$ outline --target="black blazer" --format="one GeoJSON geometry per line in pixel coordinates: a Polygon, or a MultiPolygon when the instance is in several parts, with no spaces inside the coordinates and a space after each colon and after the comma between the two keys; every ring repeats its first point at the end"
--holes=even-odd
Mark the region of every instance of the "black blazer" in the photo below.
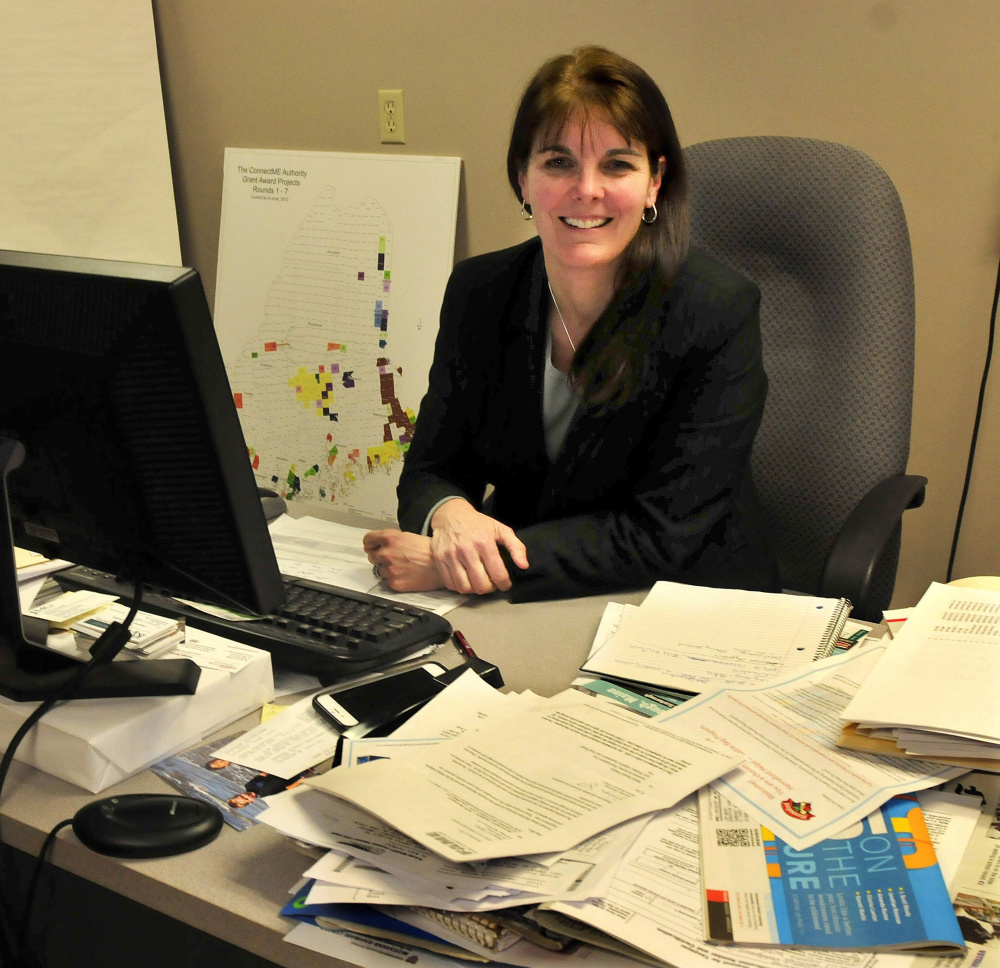
{"type": "Polygon", "coordinates": [[[649,350],[645,380],[623,406],[578,406],[559,456],[550,463],[545,450],[542,409],[548,299],[544,263],[538,239],[515,247],[466,260],[455,267],[445,293],[433,364],[398,487],[400,527],[419,533],[429,510],[444,496],[459,494],[481,509],[487,484],[494,487],[487,512],[514,528],[526,547],[530,567],[522,572],[504,555],[513,583],[513,601],[597,593],[615,588],[646,587],[659,578],[710,585],[779,590],[777,571],[750,480],[749,453],[763,410],[767,384],[762,364],[758,317],[759,291],[753,283],[694,249],[671,287],[653,269],[615,299],[607,311],[625,319],[639,312],[659,319],[659,338],[649,350]]]}

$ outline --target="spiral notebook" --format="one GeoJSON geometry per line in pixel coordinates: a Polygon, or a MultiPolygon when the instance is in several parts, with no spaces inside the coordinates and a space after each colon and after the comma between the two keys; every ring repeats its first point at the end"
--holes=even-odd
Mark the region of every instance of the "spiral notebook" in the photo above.
{"type": "Polygon", "coordinates": [[[617,629],[581,666],[583,672],[632,685],[641,685],[699,693],[712,688],[757,685],[831,654],[851,610],[851,602],[841,599],[712,588],[663,581],[657,582],[640,606],[625,610],[617,629]]]}
{"type": "Polygon", "coordinates": [[[487,952],[498,955],[524,937],[523,933],[512,929],[506,919],[494,912],[466,912],[450,911],[421,906],[399,906],[383,909],[394,917],[410,925],[429,932],[440,938],[474,952],[487,952]]]}

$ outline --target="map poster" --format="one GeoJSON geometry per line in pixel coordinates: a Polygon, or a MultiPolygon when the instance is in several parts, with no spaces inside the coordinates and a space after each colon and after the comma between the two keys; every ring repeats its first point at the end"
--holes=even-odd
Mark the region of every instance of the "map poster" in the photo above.
{"type": "Polygon", "coordinates": [[[277,490],[288,502],[315,510],[320,506],[391,522],[396,516],[395,488],[427,383],[442,297],[453,263],[461,160],[449,158],[226,148],[214,321],[257,484],[277,490]]]}

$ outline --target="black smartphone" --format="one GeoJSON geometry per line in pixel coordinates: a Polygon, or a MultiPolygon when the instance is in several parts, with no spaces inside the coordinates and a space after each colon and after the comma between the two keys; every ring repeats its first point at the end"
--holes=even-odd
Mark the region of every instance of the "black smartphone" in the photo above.
{"type": "Polygon", "coordinates": [[[317,712],[340,732],[355,738],[366,735],[380,727],[396,721],[413,712],[442,690],[452,678],[441,664],[431,662],[399,673],[389,674],[358,685],[334,686],[314,696],[313,705],[317,712]]]}

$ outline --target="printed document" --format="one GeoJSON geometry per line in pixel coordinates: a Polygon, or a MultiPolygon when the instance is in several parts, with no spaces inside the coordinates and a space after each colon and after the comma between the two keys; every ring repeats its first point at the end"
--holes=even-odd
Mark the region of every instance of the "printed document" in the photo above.
{"type": "Polygon", "coordinates": [[[335,755],[339,734],[312,708],[312,697],[308,696],[290,706],[279,715],[257,726],[215,751],[216,756],[275,776],[293,777],[335,755]]]}
{"type": "Polygon", "coordinates": [[[581,671],[642,684],[696,692],[716,686],[756,685],[831,653],[851,606],[842,600],[694,586],[659,580],[639,607],[623,611],[618,627],[584,664],[581,671]]]}
{"type": "Polygon", "coordinates": [[[424,705],[388,737],[367,736],[358,738],[344,737],[340,755],[340,768],[349,768],[367,764],[374,760],[385,760],[408,755],[411,751],[437,745],[449,739],[480,728],[487,720],[497,721],[505,717],[514,717],[544,700],[531,693],[501,693],[469,669],[424,705]]]}
{"type": "Polygon", "coordinates": [[[331,848],[329,853],[306,872],[305,877],[343,884],[346,878],[342,860],[345,855],[386,872],[386,877],[368,875],[368,885],[359,884],[357,868],[347,868],[351,889],[391,891],[400,901],[360,896],[349,898],[325,895],[324,900],[367,900],[382,903],[422,903],[452,910],[475,911],[533,903],[556,896],[586,897],[597,893],[644,825],[643,817],[593,837],[569,851],[537,861],[533,858],[504,858],[471,865],[449,861],[357,807],[319,791],[298,787],[268,798],[269,807],[260,820],[291,837],[331,848]]]}
{"type": "Polygon", "coordinates": [[[280,571],[285,575],[316,581],[410,604],[442,615],[464,602],[468,597],[446,590],[424,592],[398,593],[391,590],[386,583],[376,579],[363,547],[364,529],[308,516],[295,519],[284,513],[268,526],[280,571]]]}
{"type": "Polygon", "coordinates": [[[928,788],[963,772],[962,768],[896,757],[878,756],[839,749],[834,745],[840,734],[840,714],[881,655],[885,647],[872,645],[818,662],[766,686],[724,690],[696,697],[657,718],[672,732],[745,758],[739,769],[712,784],[718,791],[752,814],[796,850],[807,848],[862,819],[895,794],[928,788]]]}
{"type": "Polygon", "coordinates": [[[701,740],[676,737],[669,728],[570,689],[513,720],[485,725],[479,730],[391,762],[373,762],[360,769],[334,770],[308,781],[310,785],[360,806],[450,860],[468,861],[564,850],[618,823],[671,805],[706,783],[736,767],[742,756],[717,750],[701,740]]]}
{"type": "MultiPolygon", "coordinates": [[[[329,880],[312,880],[306,899],[308,904],[412,905],[420,903],[439,905],[430,893],[425,894],[423,902],[413,900],[412,891],[393,875],[356,859],[332,850],[326,853],[320,861],[329,880]]],[[[305,874],[303,879],[308,881],[311,875],[305,874]]]]}
{"type": "Polygon", "coordinates": [[[851,703],[843,711],[844,720],[862,724],[911,727],[999,744],[1000,740],[1000,602],[1000,592],[932,583],[851,703]]]}

